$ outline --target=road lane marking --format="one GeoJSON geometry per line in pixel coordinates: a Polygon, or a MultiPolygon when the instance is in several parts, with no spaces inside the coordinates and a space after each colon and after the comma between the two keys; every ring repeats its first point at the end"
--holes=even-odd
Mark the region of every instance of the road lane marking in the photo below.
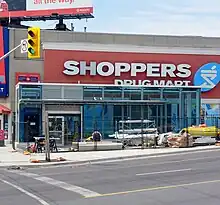
{"type": "MultiPolygon", "coordinates": [[[[187,159],[171,161],[167,161],[159,162],[144,164],[138,164],[127,166],[121,166],[121,164],[116,165],[116,167],[111,167],[105,168],[107,167],[102,167],[102,170],[115,170],[131,168],[141,167],[145,167],[157,165],[173,164],[183,162],[191,162],[201,160],[216,159],[220,159],[220,157],[201,157],[199,158],[187,159]]],[[[44,176],[54,176],[64,174],[70,174],[81,173],[85,173],[93,171],[100,171],[100,169],[94,170],[89,169],[92,167],[89,167],[89,168],[85,170],[81,170],[78,172],[69,171],[65,172],[57,173],[40,173],[44,176]]],[[[102,163],[99,162],[95,163],[91,163],[91,165],[95,165],[96,164],[100,165],[101,164],[105,164],[113,162],[118,162],[116,161],[112,161],[108,162],[102,163]]],[[[57,166],[55,167],[50,167],[46,169],[62,168],[57,166]]],[[[79,166],[77,166],[73,168],[82,168],[79,166]]],[[[39,170],[39,168],[37,168],[34,170],[39,170]]],[[[70,166],[71,165],[67,166],[70,167],[70,166]]],[[[32,169],[33,170],[35,169],[34,168],[32,169]]],[[[95,168],[94,166],[93,168],[95,168]]]]}
{"type": "Polygon", "coordinates": [[[170,173],[174,173],[181,172],[190,171],[193,169],[180,169],[178,170],[173,170],[161,171],[148,173],[144,173],[136,174],[136,176],[140,176],[153,175],[159,174],[170,173]]]}
{"type": "Polygon", "coordinates": [[[45,201],[41,198],[27,191],[20,187],[5,180],[0,179],[2,182],[11,186],[23,193],[31,197],[39,202],[40,204],[45,205],[51,205],[45,201]]]}
{"type": "Polygon", "coordinates": [[[81,195],[85,197],[96,197],[102,195],[98,193],[82,187],[70,184],[68,184],[68,183],[53,179],[54,178],[45,177],[37,174],[25,172],[19,171],[7,171],[9,172],[17,174],[23,176],[29,177],[42,182],[55,186],[59,188],[61,188],[65,190],[74,192],[81,195]]]}
{"type": "MultiPolygon", "coordinates": [[[[45,167],[48,169],[61,168],[66,167],[70,167],[74,166],[74,168],[75,168],[87,165],[104,164],[115,162],[123,162],[137,160],[143,160],[147,159],[151,160],[156,158],[157,159],[167,157],[171,157],[176,156],[193,154],[204,153],[214,152],[218,152],[220,151],[219,147],[218,149],[210,150],[202,150],[194,151],[183,153],[182,152],[175,154],[164,154],[153,156],[152,155],[144,156],[139,157],[135,156],[127,158],[119,159],[112,159],[103,161],[93,162],[84,162],[77,164],[72,163],[74,164],[61,165],[57,165],[49,167],[45,167]]],[[[185,160],[171,161],[167,161],[160,163],[155,163],[149,164],[149,166],[154,165],[166,164],[182,162],[194,161],[198,160],[207,159],[219,159],[220,157],[215,156],[213,157],[206,157],[190,159],[185,160]]],[[[135,166],[129,166],[125,168],[134,167],[140,167],[144,165],[137,165],[135,166]]],[[[37,167],[39,168],[34,167],[36,168],[32,168],[32,170],[38,170],[43,168],[41,167],[42,168],[37,167]]],[[[104,170],[108,170],[112,168],[107,168],[104,170]]],[[[124,168],[125,167],[120,167],[116,169],[124,168]]],[[[85,173],[84,171],[83,173],[85,173]]]]}
{"type": "Polygon", "coordinates": [[[123,195],[135,193],[145,192],[152,191],[156,191],[169,189],[180,188],[192,186],[205,184],[216,183],[220,183],[220,179],[218,180],[206,181],[190,183],[184,184],[174,185],[162,186],[147,188],[140,189],[127,191],[119,192],[110,193],[102,194],[101,196],[89,197],[84,197],[86,198],[90,198],[103,197],[119,195],[123,195]]]}

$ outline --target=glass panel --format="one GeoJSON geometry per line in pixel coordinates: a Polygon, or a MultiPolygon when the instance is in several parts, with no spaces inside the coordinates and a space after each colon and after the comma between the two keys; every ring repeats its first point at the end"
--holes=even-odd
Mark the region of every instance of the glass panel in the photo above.
{"type": "Polygon", "coordinates": [[[87,100],[102,100],[102,88],[85,88],[84,91],[84,99],[87,100]]]}
{"type": "Polygon", "coordinates": [[[154,89],[144,89],[143,94],[143,100],[147,100],[158,99],[156,100],[160,99],[160,91],[157,87],[156,89],[152,90],[154,89]]]}
{"type": "Polygon", "coordinates": [[[34,137],[39,137],[41,128],[41,108],[28,107],[28,106],[24,104],[20,106],[19,121],[19,138],[21,142],[28,142],[26,141],[33,142],[34,140],[33,136],[34,137]]]}
{"type": "Polygon", "coordinates": [[[186,127],[198,124],[199,116],[197,113],[197,101],[200,99],[196,99],[197,96],[195,91],[191,91],[190,93],[190,90],[187,91],[186,92],[184,88],[184,92],[183,90],[181,98],[183,100],[181,101],[182,107],[182,112],[181,119],[180,119],[182,124],[181,127],[186,127]]]}
{"type": "MultiPolygon", "coordinates": [[[[113,105],[104,104],[100,105],[102,104],[98,105],[84,105],[84,138],[86,139],[91,136],[94,131],[97,130],[102,133],[102,139],[110,138],[109,137],[109,135],[114,134],[115,130],[115,123],[117,119],[117,118],[114,117],[114,115],[120,115],[120,113],[115,113],[118,112],[118,109],[116,110],[113,105]]],[[[116,107],[119,108],[120,110],[120,107],[116,107]]]]}
{"type": "Polygon", "coordinates": [[[164,112],[164,108],[163,110],[164,106],[162,105],[158,105],[158,115],[157,126],[158,130],[160,133],[164,132],[164,125],[163,127],[164,123],[164,118],[165,120],[164,112]]]}
{"type": "Polygon", "coordinates": [[[191,123],[192,125],[196,125],[198,120],[200,121],[201,120],[197,118],[200,118],[200,116],[196,116],[197,114],[196,109],[197,111],[197,103],[196,96],[196,92],[192,92],[191,95],[191,102],[192,100],[191,104],[192,108],[191,115],[192,120],[191,118],[191,123]]]}
{"type": "Polygon", "coordinates": [[[143,118],[146,119],[150,119],[150,116],[149,105],[143,105],[143,118]]]}
{"type": "Polygon", "coordinates": [[[183,89],[182,92],[195,92],[200,89],[197,88],[181,88],[183,89]]]}
{"type": "Polygon", "coordinates": [[[220,127],[220,104],[202,104],[202,107],[204,119],[204,123],[208,126],[215,126],[220,127]]]}
{"type": "Polygon", "coordinates": [[[69,145],[70,144],[74,141],[80,141],[81,139],[81,124],[80,115],[67,115],[63,118],[65,118],[64,130],[65,140],[65,144],[69,145]]]}
{"type": "Polygon", "coordinates": [[[124,120],[140,120],[141,118],[141,106],[139,105],[125,105],[123,109],[124,113],[124,120]]]}
{"type": "Polygon", "coordinates": [[[167,105],[167,110],[168,122],[170,122],[170,129],[166,130],[168,131],[179,132],[181,128],[179,126],[180,119],[179,114],[179,104],[169,104],[171,105],[167,105]]]}
{"type": "Polygon", "coordinates": [[[86,138],[90,137],[95,130],[102,131],[102,115],[103,109],[102,105],[84,105],[84,138],[86,138]]]}
{"type": "Polygon", "coordinates": [[[43,85],[42,92],[42,98],[45,99],[61,99],[62,97],[62,90],[63,92],[62,86],[58,85],[43,85]]]}
{"type": "Polygon", "coordinates": [[[179,90],[177,89],[164,89],[163,92],[163,98],[166,99],[179,100],[179,90]]]}
{"type": "Polygon", "coordinates": [[[22,86],[21,91],[20,99],[40,99],[41,97],[41,87],[39,86],[28,86],[26,87],[22,86]]]}
{"type": "Polygon", "coordinates": [[[133,120],[141,120],[142,117],[141,112],[141,106],[135,105],[131,106],[130,105],[131,112],[130,110],[131,114],[130,118],[133,120]]]}
{"type": "Polygon", "coordinates": [[[180,130],[179,125],[179,104],[165,104],[163,105],[145,105],[143,111],[144,109],[144,119],[153,120],[155,120],[156,123],[160,132],[165,132],[174,131],[176,132],[180,130]]]}
{"type": "Polygon", "coordinates": [[[108,105],[104,104],[102,110],[103,108],[102,115],[102,129],[103,137],[104,139],[109,138],[109,135],[113,134],[115,130],[114,112],[114,106],[112,105],[108,105]]]}
{"type": "Polygon", "coordinates": [[[118,87],[107,87],[109,88],[104,88],[104,99],[107,100],[122,100],[122,89],[118,87]]]}
{"type": "Polygon", "coordinates": [[[125,88],[124,91],[124,99],[127,100],[141,100],[141,89],[135,89],[129,88],[125,88]]]}
{"type": "Polygon", "coordinates": [[[56,143],[59,144],[63,144],[64,127],[64,118],[62,117],[52,116],[54,117],[49,117],[49,134],[50,138],[56,138],[56,143]]]}
{"type": "Polygon", "coordinates": [[[121,120],[123,119],[123,115],[122,110],[124,109],[122,105],[114,105],[114,109],[113,113],[114,111],[113,118],[114,116],[113,120],[115,124],[114,127],[114,131],[117,131],[118,129],[118,124],[117,123],[121,120]]]}

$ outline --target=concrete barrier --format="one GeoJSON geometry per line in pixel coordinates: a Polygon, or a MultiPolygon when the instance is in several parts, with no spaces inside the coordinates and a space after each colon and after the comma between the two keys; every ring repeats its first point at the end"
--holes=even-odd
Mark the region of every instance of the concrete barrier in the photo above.
{"type": "Polygon", "coordinates": [[[78,142],[73,142],[72,147],[73,149],[77,149],[79,151],[95,151],[93,150],[99,151],[103,151],[118,150],[122,150],[123,146],[122,143],[114,143],[98,142],[97,143],[91,142],[82,142],[76,143],[78,142]]]}

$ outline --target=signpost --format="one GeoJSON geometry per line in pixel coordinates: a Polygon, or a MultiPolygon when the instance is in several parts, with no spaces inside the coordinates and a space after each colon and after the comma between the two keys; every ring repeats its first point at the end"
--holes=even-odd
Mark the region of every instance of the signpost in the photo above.
{"type": "Polygon", "coordinates": [[[12,49],[7,53],[4,55],[0,57],[0,61],[5,59],[6,58],[13,52],[20,47],[21,47],[21,53],[26,53],[27,51],[26,46],[27,48],[26,44],[27,46],[27,39],[23,39],[22,41],[21,39],[21,43],[12,49]]]}
{"type": "Polygon", "coordinates": [[[26,39],[22,39],[21,42],[21,53],[27,53],[28,51],[28,40],[26,39]]]}

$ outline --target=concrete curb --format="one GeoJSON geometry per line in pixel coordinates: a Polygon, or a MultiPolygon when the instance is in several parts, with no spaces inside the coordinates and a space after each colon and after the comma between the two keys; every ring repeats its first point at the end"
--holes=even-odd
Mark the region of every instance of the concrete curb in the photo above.
{"type": "Polygon", "coordinates": [[[135,159],[146,157],[150,157],[176,154],[191,153],[195,153],[213,151],[220,149],[220,147],[213,147],[211,148],[203,149],[191,150],[187,150],[171,152],[146,154],[142,154],[133,156],[113,157],[102,159],[97,159],[78,161],[68,161],[54,162],[36,163],[25,164],[25,165],[20,164],[0,166],[0,169],[5,168],[11,168],[15,167],[26,168],[43,168],[60,166],[73,165],[83,165],[95,163],[100,162],[100,163],[114,160],[135,159]]]}

